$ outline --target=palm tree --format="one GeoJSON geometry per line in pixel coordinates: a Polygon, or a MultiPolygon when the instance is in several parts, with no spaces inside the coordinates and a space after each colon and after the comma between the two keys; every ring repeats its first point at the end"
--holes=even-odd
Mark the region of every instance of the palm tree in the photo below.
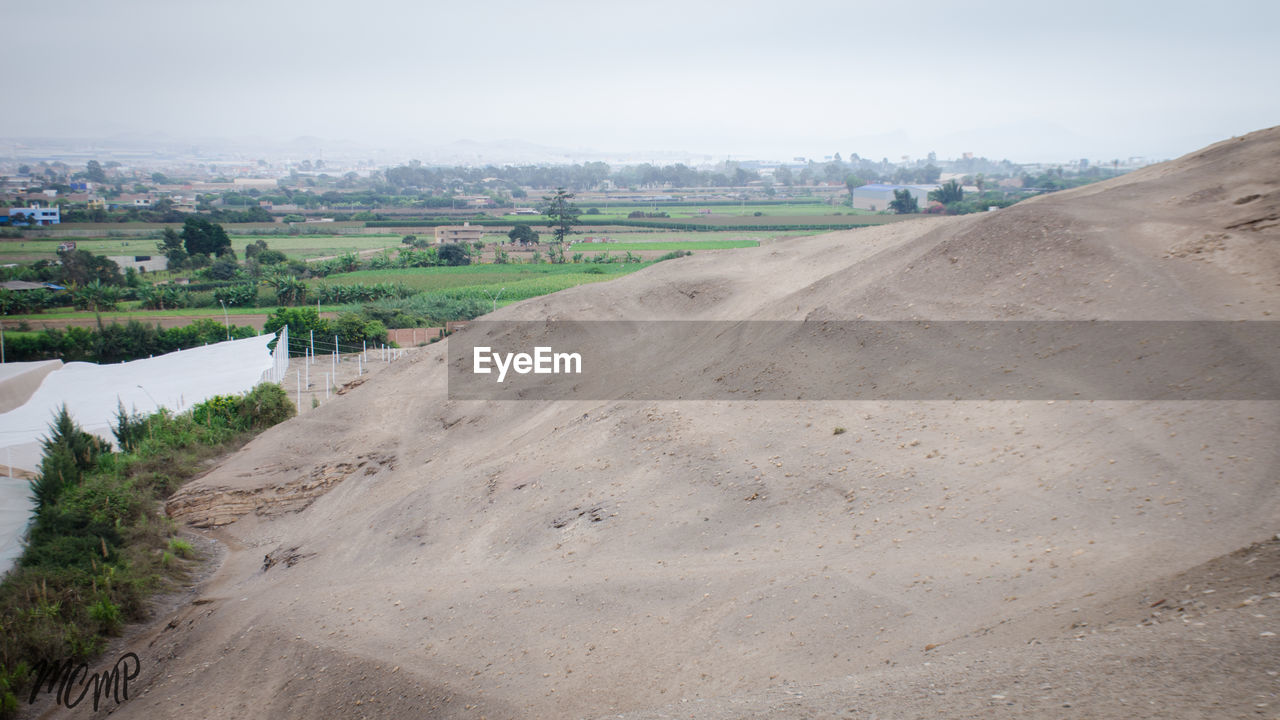
{"type": "Polygon", "coordinates": [[[109,285],[105,285],[98,278],[74,291],[73,296],[74,301],[77,306],[97,312],[103,310],[114,310],[119,297],[117,289],[109,285]]]}

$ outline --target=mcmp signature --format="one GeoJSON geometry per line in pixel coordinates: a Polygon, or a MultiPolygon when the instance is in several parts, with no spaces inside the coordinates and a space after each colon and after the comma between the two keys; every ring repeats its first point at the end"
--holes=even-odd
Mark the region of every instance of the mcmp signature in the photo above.
{"type": "Polygon", "coordinates": [[[29,698],[29,704],[33,704],[41,691],[42,685],[46,685],[44,693],[56,692],[56,703],[71,709],[80,704],[92,688],[94,712],[98,709],[100,698],[112,697],[118,706],[122,698],[127,701],[129,681],[135,679],[140,671],[140,660],[134,652],[128,652],[121,656],[108,670],[90,675],[87,662],[77,665],[71,658],[60,663],[44,661],[37,663],[33,672],[36,679],[29,698]],[[77,685],[81,686],[79,694],[72,698],[77,685]]]}

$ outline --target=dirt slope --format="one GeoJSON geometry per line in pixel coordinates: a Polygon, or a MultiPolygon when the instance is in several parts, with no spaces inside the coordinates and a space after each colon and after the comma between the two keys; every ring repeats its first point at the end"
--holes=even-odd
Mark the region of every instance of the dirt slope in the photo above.
{"type": "MultiPolygon", "coordinates": [[[[174,512],[190,523],[213,525],[230,552],[202,596],[139,640],[144,688],[115,713],[128,718],[305,717],[952,717],[1274,716],[1280,656],[1276,574],[1275,547],[1256,546],[1254,560],[1230,554],[1280,532],[1280,409],[1272,402],[775,402],[460,403],[447,400],[443,344],[423,348],[346,396],[265,434],[175,499],[174,512]],[[1230,600],[1213,619],[1199,606],[1208,574],[1230,600]],[[1138,627],[1162,597],[1174,622],[1138,627]],[[288,487],[318,488],[328,492],[290,499],[288,487]],[[218,513],[219,492],[238,510],[218,513]]],[[[1007,319],[1264,319],[1279,312],[1280,129],[1270,129],[1112,181],[978,216],[929,219],[682,259],[602,285],[583,286],[504,309],[496,316],[513,319],[1007,319]]]]}

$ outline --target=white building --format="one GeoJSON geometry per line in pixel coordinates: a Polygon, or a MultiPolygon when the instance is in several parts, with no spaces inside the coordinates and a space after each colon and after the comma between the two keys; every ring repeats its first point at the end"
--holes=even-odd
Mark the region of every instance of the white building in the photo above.
{"type": "Polygon", "coordinates": [[[60,210],[59,206],[47,207],[33,206],[23,208],[9,208],[8,215],[10,224],[19,225],[39,225],[43,226],[60,224],[60,210]],[[18,222],[14,219],[21,215],[23,219],[18,222]]]}
{"type": "Polygon", "coordinates": [[[138,255],[136,256],[110,256],[106,257],[117,264],[122,272],[126,269],[131,267],[142,273],[168,270],[168,258],[162,255],[138,255]]]}
{"type": "Polygon", "coordinates": [[[938,185],[905,185],[869,184],[853,189],[853,208],[872,211],[887,211],[895,196],[895,191],[906,190],[912,194],[921,210],[928,206],[928,194],[939,187],[938,185]]]}
{"type": "Polygon", "coordinates": [[[279,189],[279,183],[277,179],[257,178],[235,178],[232,183],[237,191],[252,189],[257,189],[261,191],[269,191],[279,189]]]}

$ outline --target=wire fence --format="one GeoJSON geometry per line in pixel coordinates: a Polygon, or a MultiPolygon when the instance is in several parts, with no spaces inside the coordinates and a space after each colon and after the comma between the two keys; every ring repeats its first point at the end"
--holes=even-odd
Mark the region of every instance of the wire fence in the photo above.
{"type": "Polygon", "coordinates": [[[370,343],[363,341],[359,344],[341,341],[340,336],[318,336],[312,331],[291,333],[286,325],[278,333],[273,355],[273,366],[269,378],[293,394],[299,413],[343,392],[342,388],[372,371],[402,358],[406,351],[380,342],[370,343]],[[308,397],[310,402],[304,402],[304,397],[308,397]]]}

